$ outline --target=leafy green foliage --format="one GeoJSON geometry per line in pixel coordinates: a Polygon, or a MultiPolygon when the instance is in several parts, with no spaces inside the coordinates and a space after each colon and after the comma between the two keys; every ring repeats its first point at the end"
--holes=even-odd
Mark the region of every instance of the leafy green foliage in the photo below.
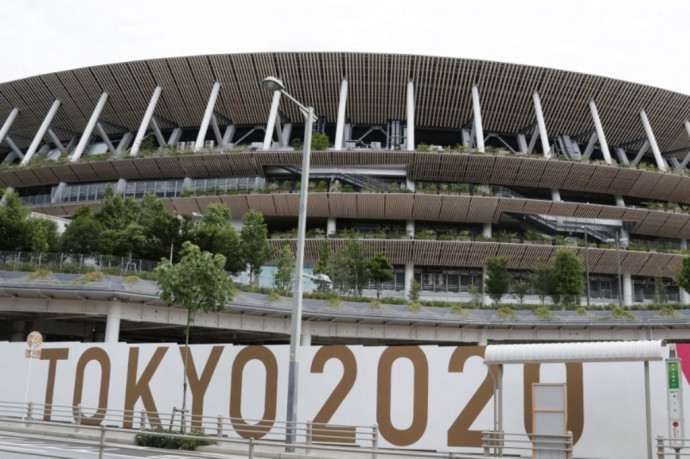
{"type": "Polygon", "coordinates": [[[418,302],[420,296],[421,288],[421,284],[415,279],[413,279],[410,286],[410,289],[408,293],[408,297],[410,302],[413,303],[418,302]]]}
{"type": "Polygon", "coordinates": [[[243,226],[240,232],[240,252],[243,260],[249,267],[250,279],[250,283],[254,285],[256,277],[261,273],[263,265],[273,257],[273,251],[268,241],[268,231],[262,214],[252,209],[243,216],[243,226]]]}
{"type": "Polygon", "coordinates": [[[216,444],[213,440],[205,439],[206,435],[200,432],[193,432],[184,436],[192,436],[199,437],[199,439],[194,439],[156,435],[156,433],[161,434],[175,434],[182,435],[182,432],[159,428],[140,433],[135,436],[135,443],[140,446],[149,447],[190,451],[195,449],[199,446],[204,446],[216,444]]]}
{"type": "Polygon", "coordinates": [[[511,282],[511,289],[512,293],[518,300],[521,305],[524,303],[524,298],[527,293],[532,285],[529,279],[516,279],[511,282]]]}
{"type": "MultiPolygon", "coordinates": [[[[539,265],[534,268],[530,274],[530,281],[539,297],[542,304],[544,304],[546,296],[550,295],[554,290],[554,281],[555,283],[553,268],[549,265],[539,265]]],[[[554,303],[558,303],[560,301],[554,301],[554,303]]]]}
{"type": "Polygon", "coordinates": [[[556,253],[553,261],[554,273],[554,282],[555,292],[561,295],[562,302],[566,305],[578,305],[585,288],[584,271],[582,261],[572,249],[559,249],[556,253]]]}
{"type": "Polygon", "coordinates": [[[683,258],[681,268],[676,275],[674,279],[677,284],[681,287],[687,292],[690,292],[690,257],[687,256],[683,258]]]}
{"type": "Polygon", "coordinates": [[[333,275],[332,277],[334,288],[338,289],[341,293],[354,292],[358,295],[362,295],[363,289],[369,279],[369,271],[368,267],[369,251],[368,247],[358,241],[350,238],[345,244],[338,249],[330,264],[333,275]]]}
{"type": "Polygon", "coordinates": [[[313,150],[325,150],[330,146],[330,141],[328,135],[320,132],[316,132],[312,134],[311,146],[313,150]]]}
{"type": "Polygon", "coordinates": [[[487,258],[485,262],[487,273],[487,277],[485,283],[485,290],[496,304],[498,303],[503,295],[507,293],[510,285],[511,277],[508,271],[509,258],[505,257],[497,257],[493,258],[487,258]]]}
{"type": "Polygon", "coordinates": [[[374,281],[376,288],[377,299],[380,298],[383,283],[392,280],[394,277],[392,264],[388,260],[383,254],[379,252],[374,255],[368,262],[368,274],[370,279],[374,281]]]}
{"type": "Polygon", "coordinates": [[[277,268],[274,277],[274,282],[275,288],[282,292],[286,292],[290,290],[293,285],[294,280],[295,260],[295,256],[292,251],[288,242],[285,242],[280,249],[277,250],[277,268]]]}
{"type": "Polygon", "coordinates": [[[194,236],[194,240],[201,250],[223,255],[225,260],[225,264],[224,268],[231,273],[236,273],[245,269],[246,265],[241,255],[241,249],[239,235],[237,231],[231,222],[231,213],[227,206],[222,204],[211,204],[207,208],[196,229],[194,236]]]}

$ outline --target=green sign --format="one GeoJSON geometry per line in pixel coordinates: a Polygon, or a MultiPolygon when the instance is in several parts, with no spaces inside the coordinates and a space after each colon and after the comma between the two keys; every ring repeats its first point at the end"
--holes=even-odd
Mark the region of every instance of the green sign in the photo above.
{"type": "Polygon", "coordinates": [[[679,389],[679,385],[680,381],[679,376],[679,362],[675,361],[667,361],[668,377],[668,389],[679,389]]]}

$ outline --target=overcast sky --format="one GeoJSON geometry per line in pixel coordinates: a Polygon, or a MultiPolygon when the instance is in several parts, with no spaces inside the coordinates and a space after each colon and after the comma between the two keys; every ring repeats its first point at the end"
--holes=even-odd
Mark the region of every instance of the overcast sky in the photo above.
{"type": "Polygon", "coordinates": [[[3,0],[3,43],[0,47],[0,82],[71,68],[151,58],[205,54],[274,51],[357,51],[401,53],[473,58],[536,65],[596,74],[647,84],[690,94],[690,1],[685,0],[273,0],[3,0]]]}

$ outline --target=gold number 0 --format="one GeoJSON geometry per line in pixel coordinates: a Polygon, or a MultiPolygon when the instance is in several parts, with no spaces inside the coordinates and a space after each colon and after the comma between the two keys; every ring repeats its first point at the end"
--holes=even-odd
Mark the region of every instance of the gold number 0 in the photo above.
{"type": "MultiPolygon", "coordinates": [[[[487,371],[487,375],[447,432],[447,446],[482,447],[481,431],[477,430],[470,430],[470,426],[472,425],[491,398],[493,394],[493,383],[489,371],[491,371],[496,375],[494,367],[487,371]]],[[[450,357],[448,372],[463,372],[465,364],[470,357],[477,356],[483,358],[485,347],[473,346],[463,346],[456,349],[450,357]]]]}
{"type": "Polygon", "coordinates": [[[343,366],[343,375],[340,381],[313,420],[312,441],[319,442],[355,443],[356,439],[355,427],[328,425],[328,423],[354,385],[357,375],[357,365],[355,356],[347,346],[324,346],[319,349],[314,356],[311,367],[311,373],[323,373],[326,362],[331,359],[338,359],[343,366]]]}

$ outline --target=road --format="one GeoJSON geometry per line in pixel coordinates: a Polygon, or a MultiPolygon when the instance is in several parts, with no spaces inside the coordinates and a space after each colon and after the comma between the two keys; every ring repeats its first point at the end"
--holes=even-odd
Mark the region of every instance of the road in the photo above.
{"type": "MultiPolygon", "coordinates": [[[[65,441],[58,438],[35,438],[28,436],[2,434],[0,438],[0,456],[4,459],[53,458],[76,459],[91,459],[98,458],[98,447],[75,441],[65,441]]],[[[182,452],[175,452],[158,449],[142,448],[128,448],[113,446],[107,446],[104,451],[104,459],[144,458],[149,459],[179,459],[191,456],[182,452]]],[[[231,456],[223,455],[223,459],[240,459],[244,456],[231,456]]],[[[208,455],[203,457],[222,457],[220,456],[208,455]]]]}

